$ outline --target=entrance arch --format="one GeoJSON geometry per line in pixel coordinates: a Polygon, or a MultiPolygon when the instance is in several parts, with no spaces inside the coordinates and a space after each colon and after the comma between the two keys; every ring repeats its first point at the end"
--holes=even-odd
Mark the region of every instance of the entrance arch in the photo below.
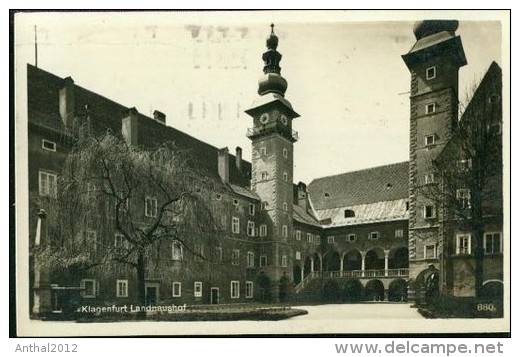
{"type": "Polygon", "coordinates": [[[363,296],[363,286],[361,282],[357,279],[349,279],[344,283],[342,294],[343,292],[343,299],[346,301],[352,302],[357,301],[361,301],[363,296]]]}
{"type": "Polygon", "coordinates": [[[371,280],[366,284],[365,291],[365,299],[371,301],[383,301],[384,299],[384,287],[383,283],[379,280],[375,279],[376,280],[371,280]]]}
{"type": "Polygon", "coordinates": [[[362,266],[362,260],[361,253],[357,250],[350,250],[350,251],[346,253],[343,262],[343,270],[349,271],[356,270],[361,270],[362,266]]]}
{"type": "Polygon", "coordinates": [[[294,284],[298,284],[301,282],[302,278],[302,270],[300,266],[300,265],[297,264],[293,266],[293,280],[294,284]]]}
{"type": "Polygon", "coordinates": [[[330,280],[326,281],[323,287],[323,296],[324,300],[329,301],[338,301],[341,295],[340,292],[340,288],[338,282],[335,280],[330,280]]]}
{"type": "Polygon", "coordinates": [[[395,279],[390,283],[388,291],[388,301],[406,301],[407,299],[407,282],[403,279],[395,279]]]}
{"type": "Polygon", "coordinates": [[[341,261],[340,254],[336,251],[328,251],[324,256],[323,265],[324,271],[340,271],[341,261]]]}
{"type": "Polygon", "coordinates": [[[397,249],[391,251],[389,257],[389,269],[408,268],[409,266],[409,255],[408,248],[406,247],[401,247],[399,248],[395,248],[397,249]]]}
{"type": "Polygon", "coordinates": [[[503,282],[502,282],[498,280],[492,280],[484,283],[482,289],[481,293],[483,298],[498,299],[502,300],[503,298],[503,282]]]}
{"type": "Polygon", "coordinates": [[[259,275],[257,279],[258,286],[259,288],[259,299],[262,301],[271,301],[271,281],[269,277],[262,270],[259,275]]]}
{"type": "Polygon", "coordinates": [[[373,248],[366,253],[365,260],[365,269],[368,270],[381,270],[385,268],[385,255],[383,249],[379,248],[373,248]]]}

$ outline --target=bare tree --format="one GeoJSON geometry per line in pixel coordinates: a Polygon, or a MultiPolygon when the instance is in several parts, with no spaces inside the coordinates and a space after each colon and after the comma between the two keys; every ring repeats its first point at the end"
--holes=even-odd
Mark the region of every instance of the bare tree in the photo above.
{"type": "Polygon", "coordinates": [[[446,237],[452,237],[454,228],[471,233],[475,247],[475,291],[477,297],[481,297],[483,284],[484,234],[485,224],[493,219],[501,221],[503,212],[502,185],[502,108],[501,93],[502,89],[501,70],[494,62],[472,95],[450,141],[436,158],[432,158],[432,172],[434,176],[424,182],[419,192],[425,197],[433,201],[439,209],[439,216],[444,238],[441,258],[445,265],[447,255],[456,253],[446,237]]]}
{"type": "Polygon", "coordinates": [[[68,276],[77,277],[83,272],[96,270],[104,275],[122,266],[130,267],[136,276],[139,303],[145,304],[145,283],[148,271],[159,264],[165,246],[170,247],[167,251],[171,252],[177,247],[184,249],[200,259],[211,261],[211,256],[203,254],[203,246],[208,246],[210,252],[213,245],[220,244],[220,223],[218,207],[212,202],[212,195],[224,188],[218,180],[208,178],[189,164],[187,158],[170,142],[149,150],[128,145],[122,138],[111,133],[107,133],[97,137],[87,135],[80,138],[66,159],[63,172],[58,182],[57,197],[51,202],[47,202],[50,229],[49,240],[37,253],[42,261],[55,271],[68,272],[68,276]]]}

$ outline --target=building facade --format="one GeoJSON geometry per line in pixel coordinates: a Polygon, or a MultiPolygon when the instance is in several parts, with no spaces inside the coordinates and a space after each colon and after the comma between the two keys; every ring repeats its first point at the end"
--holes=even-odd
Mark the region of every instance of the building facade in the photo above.
{"type": "MultiPolygon", "coordinates": [[[[63,164],[81,132],[76,128],[85,128],[94,135],[109,131],[121,136],[128,145],[144,148],[172,141],[203,169],[207,178],[223,184],[224,189],[214,193],[213,203],[221,213],[222,241],[210,247],[197,243],[190,247],[174,242],[159,248],[155,268],[146,270],[145,296],[147,304],[215,304],[256,301],[321,300],[355,301],[362,300],[384,300],[403,301],[424,293],[424,287],[434,278],[443,277],[438,285],[448,294],[457,296],[475,293],[470,281],[475,274],[460,259],[473,260],[472,254],[445,203],[432,199],[422,187],[442,184],[437,163],[458,134],[458,69],[466,63],[460,37],[456,36],[457,21],[423,21],[413,29],[418,41],[403,58],[411,73],[410,161],[315,179],[309,183],[293,183],[294,152],[298,136],[292,125],[298,114],[285,96],[288,84],[281,74],[278,39],[272,28],[266,43],[267,51],[263,54],[264,74],[258,82],[258,96],[246,113],[252,117],[252,127],[246,132],[252,143],[251,163],[242,158],[242,149],[237,147],[233,156],[227,148],[216,148],[166,125],[166,116],[157,110],[151,118],[76,85],[70,77],[63,79],[28,64],[29,178],[31,244],[42,244],[52,238],[52,223],[45,218],[52,209],[63,164]]],[[[64,308],[67,289],[78,291],[81,301],[100,305],[135,301],[139,296],[135,272],[124,268],[107,273],[100,269],[85,270],[68,280],[35,267],[30,274],[32,312],[37,313],[64,308]]],[[[502,280],[502,215],[501,202],[493,206],[493,218],[484,230],[485,281],[494,283],[493,292],[502,280]]],[[[94,225],[81,233],[97,246],[116,247],[124,244],[111,216],[101,208],[92,213],[94,225]]],[[[127,204],[140,214],[135,224],[144,224],[157,213],[157,198],[149,195],[134,198],[127,204]]],[[[494,65],[482,88],[492,87],[495,95],[501,94],[499,67],[494,65]]],[[[491,114],[495,123],[501,123],[501,112],[496,111],[491,114]]],[[[487,100],[476,96],[474,103],[487,100]]],[[[493,174],[501,178],[501,168],[493,174]]]]}

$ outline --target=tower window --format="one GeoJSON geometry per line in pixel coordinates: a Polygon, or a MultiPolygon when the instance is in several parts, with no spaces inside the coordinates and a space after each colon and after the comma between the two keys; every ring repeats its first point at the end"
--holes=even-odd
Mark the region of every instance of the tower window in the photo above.
{"type": "Polygon", "coordinates": [[[426,79],[429,80],[434,79],[436,76],[436,68],[437,67],[433,66],[426,69],[426,79]]]}
{"type": "Polygon", "coordinates": [[[283,181],[287,182],[288,180],[288,174],[289,173],[285,172],[283,174],[283,181]]]}
{"type": "Polygon", "coordinates": [[[266,224],[261,224],[263,225],[260,225],[259,234],[262,238],[263,237],[267,236],[267,226],[266,224]]]}
{"type": "Polygon", "coordinates": [[[456,237],[456,254],[464,255],[467,254],[471,254],[471,235],[469,234],[458,234],[456,237]]]}
{"type": "Polygon", "coordinates": [[[284,202],[282,206],[283,207],[283,211],[288,211],[288,206],[286,202],[284,202]]]}
{"type": "Polygon", "coordinates": [[[355,212],[353,210],[347,209],[344,212],[344,217],[346,218],[350,218],[355,217],[355,212]]]}
{"type": "Polygon", "coordinates": [[[285,147],[283,150],[283,156],[284,158],[288,158],[288,151],[285,147]]]}
{"type": "Polygon", "coordinates": [[[431,184],[435,183],[435,177],[433,173],[429,173],[425,175],[424,182],[426,184],[431,184]]]}
{"type": "Polygon", "coordinates": [[[261,210],[264,211],[266,210],[268,205],[267,202],[263,201],[262,203],[261,201],[261,210]]]}
{"type": "Polygon", "coordinates": [[[435,218],[435,206],[431,205],[427,205],[425,206],[424,207],[424,218],[427,219],[435,218]]]}
{"type": "Polygon", "coordinates": [[[262,171],[264,172],[261,172],[261,180],[267,180],[268,178],[268,173],[266,171],[262,171]]]}
{"type": "Polygon", "coordinates": [[[288,229],[287,225],[282,225],[282,237],[286,238],[288,234],[288,229]]]}
{"type": "Polygon", "coordinates": [[[435,103],[430,103],[426,105],[426,114],[430,114],[435,113],[435,109],[436,109],[435,103]]]}
{"type": "Polygon", "coordinates": [[[435,135],[428,135],[426,136],[425,137],[425,144],[426,146],[430,146],[435,144],[435,135]]]}
{"type": "Polygon", "coordinates": [[[264,156],[267,154],[266,147],[262,147],[260,151],[261,151],[261,155],[264,156]]]}

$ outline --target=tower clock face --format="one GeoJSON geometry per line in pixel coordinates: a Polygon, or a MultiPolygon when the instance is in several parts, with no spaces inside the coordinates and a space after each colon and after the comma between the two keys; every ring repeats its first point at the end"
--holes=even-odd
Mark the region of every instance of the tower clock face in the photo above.
{"type": "Polygon", "coordinates": [[[263,124],[267,124],[268,120],[269,122],[269,117],[268,113],[263,113],[260,117],[260,123],[263,124]]]}
{"type": "Polygon", "coordinates": [[[281,122],[283,125],[287,125],[288,121],[287,117],[286,116],[282,114],[280,118],[281,122]]]}

